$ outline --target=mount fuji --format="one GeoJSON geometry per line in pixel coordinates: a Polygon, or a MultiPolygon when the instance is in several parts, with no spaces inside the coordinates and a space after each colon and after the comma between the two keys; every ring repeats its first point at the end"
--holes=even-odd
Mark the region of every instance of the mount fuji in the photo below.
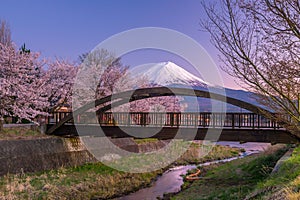
{"type": "Polygon", "coordinates": [[[162,62],[160,63],[142,65],[132,69],[131,73],[136,75],[139,76],[143,76],[151,83],[163,86],[168,86],[176,84],[177,85],[201,86],[204,86],[211,85],[200,78],[187,71],[181,67],[171,62],[162,62]]]}
{"type": "MultiPolygon", "coordinates": [[[[144,76],[149,83],[162,86],[185,87],[189,86],[195,89],[204,90],[208,90],[208,87],[219,87],[209,83],[208,83],[177,65],[171,62],[163,62],[159,63],[155,63],[142,65],[131,69],[130,73],[136,75],[134,76],[140,77],[144,76]]],[[[227,96],[241,100],[258,106],[262,106],[256,100],[256,93],[249,92],[242,90],[237,90],[226,88],[224,88],[227,96]]],[[[210,99],[198,98],[199,104],[202,107],[201,111],[210,111],[211,103],[210,99]]],[[[198,106],[191,102],[190,97],[185,97],[185,101],[189,102],[188,110],[193,112],[193,107],[198,106]]],[[[241,109],[231,105],[227,105],[227,110],[233,112],[239,112],[241,109]]]]}

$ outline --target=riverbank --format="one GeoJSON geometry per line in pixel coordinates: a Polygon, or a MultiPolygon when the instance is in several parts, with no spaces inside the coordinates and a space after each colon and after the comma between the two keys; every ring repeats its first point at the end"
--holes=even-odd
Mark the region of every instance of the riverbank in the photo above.
{"type": "Polygon", "coordinates": [[[1,130],[0,135],[0,140],[9,140],[28,139],[49,138],[50,136],[43,134],[42,135],[38,129],[38,127],[31,124],[27,125],[29,124],[4,124],[4,128],[1,130]]]}
{"type": "MultiPolygon", "coordinates": [[[[147,173],[136,174],[121,172],[103,165],[100,163],[91,163],[76,167],[62,168],[55,170],[50,170],[38,173],[23,173],[14,175],[8,174],[0,179],[0,199],[49,199],[53,198],[68,199],[89,199],[91,198],[104,199],[117,197],[150,185],[165,169],[147,173]]],[[[207,160],[218,160],[228,156],[229,158],[239,154],[239,149],[221,146],[215,146],[211,152],[205,158],[201,158],[203,163],[207,160]]],[[[199,153],[199,144],[193,144],[187,153],[182,156],[174,165],[181,163],[195,162],[195,158],[194,155],[199,153]]]]}
{"type": "MultiPolygon", "coordinates": [[[[174,195],[166,195],[164,199],[170,199],[174,200],[185,199],[230,199],[266,199],[276,199],[274,193],[286,190],[284,184],[277,186],[280,181],[287,180],[287,175],[290,174],[291,166],[296,167],[296,171],[289,175],[289,180],[292,181],[299,175],[299,170],[300,166],[298,161],[295,163],[293,156],[287,164],[283,164],[276,175],[270,175],[270,174],[278,159],[286,152],[288,148],[281,145],[276,145],[271,147],[266,151],[262,153],[253,155],[227,163],[220,165],[216,165],[201,167],[201,171],[205,173],[201,174],[201,179],[193,182],[186,181],[182,187],[182,191],[174,195]],[[266,198],[273,195],[274,198],[266,198]]],[[[297,148],[296,150],[295,157],[299,158],[300,156],[297,148]]],[[[279,197],[278,200],[285,198],[279,197]]]]}
{"type": "Polygon", "coordinates": [[[267,177],[266,179],[258,183],[254,191],[248,195],[246,199],[261,199],[278,200],[282,200],[286,199],[291,200],[300,200],[300,146],[294,148],[292,153],[290,157],[285,160],[283,160],[276,172],[267,177]]]}

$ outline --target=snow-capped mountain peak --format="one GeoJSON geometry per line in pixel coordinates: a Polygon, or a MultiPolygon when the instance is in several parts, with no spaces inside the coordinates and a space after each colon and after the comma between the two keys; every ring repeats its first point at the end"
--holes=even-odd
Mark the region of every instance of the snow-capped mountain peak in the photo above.
{"type": "Polygon", "coordinates": [[[147,64],[136,67],[131,70],[132,74],[140,76],[144,76],[152,83],[164,86],[175,84],[191,85],[196,86],[204,86],[209,84],[207,83],[200,78],[187,71],[181,67],[177,65],[172,62],[160,62],[162,63],[147,64]]]}
{"type": "MultiPolygon", "coordinates": [[[[210,91],[219,92],[211,89],[216,88],[220,88],[212,84],[204,81],[200,78],[187,71],[181,67],[171,62],[162,62],[160,63],[156,63],[141,65],[130,69],[130,74],[136,77],[145,77],[147,81],[158,85],[165,86],[173,86],[177,87],[179,84],[179,87],[191,86],[196,89],[201,90],[207,90],[208,87],[210,87],[210,91]]],[[[245,101],[246,102],[251,103],[258,106],[262,106],[255,100],[255,94],[247,91],[224,88],[227,96],[245,101]]],[[[205,98],[201,100],[201,111],[210,112],[211,110],[211,100],[205,98]]],[[[198,106],[200,102],[194,102],[195,100],[186,96],[185,99],[188,103],[187,111],[195,111],[194,108],[198,106]]],[[[228,105],[226,110],[233,112],[240,112],[241,108],[229,105],[228,105]]]]}

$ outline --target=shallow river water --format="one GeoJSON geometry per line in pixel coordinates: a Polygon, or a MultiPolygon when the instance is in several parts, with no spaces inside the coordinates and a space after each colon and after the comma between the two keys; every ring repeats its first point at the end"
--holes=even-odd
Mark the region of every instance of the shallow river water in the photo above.
{"type": "Polygon", "coordinates": [[[137,200],[141,199],[146,200],[154,200],[158,197],[163,197],[163,193],[170,193],[179,192],[180,188],[183,183],[183,178],[180,176],[186,174],[188,170],[196,168],[198,166],[208,165],[222,162],[226,162],[243,157],[249,155],[253,153],[257,153],[265,150],[271,145],[267,143],[248,143],[240,144],[237,142],[219,142],[218,144],[226,146],[227,145],[233,147],[243,148],[246,152],[242,155],[237,157],[217,161],[209,162],[204,163],[199,165],[188,165],[175,167],[170,169],[163,173],[163,175],[157,178],[157,179],[150,187],[141,189],[136,192],[130,194],[116,199],[121,200],[137,200]]]}

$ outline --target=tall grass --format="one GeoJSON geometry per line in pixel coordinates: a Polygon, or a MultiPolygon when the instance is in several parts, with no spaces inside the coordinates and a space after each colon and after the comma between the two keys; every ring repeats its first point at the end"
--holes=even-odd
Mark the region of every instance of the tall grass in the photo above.
{"type": "Polygon", "coordinates": [[[7,175],[1,179],[0,190],[0,199],[80,199],[89,199],[93,197],[104,198],[111,198],[117,195],[124,194],[137,189],[150,183],[162,171],[157,171],[140,175],[138,174],[132,174],[119,172],[100,163],[94,163],[72,168],[62,168],[58,170],[53,170],[41,173],[20,175],[7,175]]]}

